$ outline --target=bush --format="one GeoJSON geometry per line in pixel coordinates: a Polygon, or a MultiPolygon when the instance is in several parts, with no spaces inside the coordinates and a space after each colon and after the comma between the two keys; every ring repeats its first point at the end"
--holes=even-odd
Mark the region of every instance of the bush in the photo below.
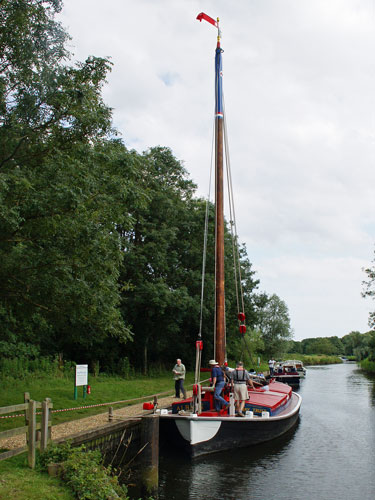
{"type": "Polygon", "coordinates": [[[127,489],[124,485],[120,485],[117,478],[113,473],[111,467],[105,467],[102,463],[102,458],[99,451],[87,451],[84,446],[74,448],[68,443],[60,446],[51,445],[44,453],[40,455],[39,462],[41,468],[45,470],[49,463],[62,463],[62,478],[72,489],[79,500],[105,500],[119,498],[119,499],[128,500],[127,489]]]}
{"type": "Polygon", "coordinates": [[[360,364],[361,369],[371,373],[375,373],[375,361],[372,361],[367,358],[367,359],[361,361],[360,364]]]}
{"type": "Polygon", "coordinates": [[[30,376],[41,378],[53,376],[60,377],[70,377],[72,370],[76,363],[68,362],[64,362],[63,366],[60,366],[58,358],[44,357],[33,358],[25,356],[18,356],[20,357],[8,358],[0,358],[0,379],[7,379],[11,378],[16,379],[23,379],[30,378],[30,376]]]}

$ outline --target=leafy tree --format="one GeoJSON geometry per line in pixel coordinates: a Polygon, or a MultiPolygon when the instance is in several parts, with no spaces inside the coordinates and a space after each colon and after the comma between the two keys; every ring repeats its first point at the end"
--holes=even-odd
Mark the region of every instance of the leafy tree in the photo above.
{"type": "Polygon", "coordinates": [[[158,360],[166,348],[171,355],[170,340],[173,339],[173,345],[181,347],[184,343],[184,334],[181,327],[185,317],[193,306],[191,297],[188,292],[188,288],[192,273],[189,263],[184,263],[184,257],[188,254],[191,234],[195,227],[188,224],[195,212],[191,199],[195,186],[187,177],[185,169],[173,156],[169,149],[160,147],[152,149],[144,154],[140,162],[142,187],[145,193],[144,201],[131,211],[131,216],[135,222],[131,230],[118,227],[124,242],[124,257],[120,278],[121,282],[127,284],[122,290],[123,301],[122,306],[123,317],[131,322],[134,333],[134,342],[130,348],[132,364],[143,366],[146,373],[149,360],[154,361],[158,360]]]}
{"type": "Polygon", "coordinates": [[[290,340],[288,343],[286,348],[287,352],[294,353],[298,353],[302,354],[303,352],[303,347],[302,342],[298,341],[290,340]]]}
{"type": "Polygon", "coordinates": [[[68,36],[53,16],[62,8],[59,0],[29,0],[11,1],[3,0],[1,4],[0,26],[0,257],[2,264],[0,271],[0,316],[2,341],[12,345],[23,341],[49,353],[61,350],[77,358],[84,353],[86,360],[94,345],[102,344],[104,336],[115,336],[124,341],[130,335],[118,310],[119,296],[117,282],[122,254],[116,223],[130,228],[131,219],[123,205],[136,196],[137,189],[134,183],[134,167],[131,157],[120,142],[111,139],[111,110],[102,102],[101,91],[110,65],[107,59],[92,58],[73,67],[67,64],[68,55],[64,46],[68,36]]]}
{"type": "Polygon", "coordinates": [[[344,348],[344,354],[348,356],[352,356],[355,355],[355,350],[359,347],[360,347],[363,341],[363,334],[362,334],[358,331],[353,331],[341,338],[344,348]]]}
{"type": "Polygon", "coordinates": [[[263,308],[259,310],[258,324],[261,331],[265,347],[264,352],[267,356],[272,356],[274,357],[281,354],[285,349],[286,345],[286,341],[290,340],[292,336],[289,313],[286,303],[275,294],[273,294],[268,299],[263,308]]]}
{"type": "Polygon", "coordinates": [[[333,347],[333,354],[340,355],[344,353],[344,345],[341,339],[340,339],[336,336],[332,336],[334,337],[329,337],[329,340],[331,344],[333,347]]]}

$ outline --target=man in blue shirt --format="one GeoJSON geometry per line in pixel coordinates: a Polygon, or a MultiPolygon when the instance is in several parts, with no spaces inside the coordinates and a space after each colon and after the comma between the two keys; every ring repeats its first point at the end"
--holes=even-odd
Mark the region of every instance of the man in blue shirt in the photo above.
{"type": "Polygon", "coordinates": [[[220,411],[223,405],[228,408],[229,404],[221,395],[221,393],[225,385],[224,375],[222,370],[218,364],[215,360],[210,360],[208,364],[212,367],[211,374],[212,384],[215,389],[214,392],[214,403],[216,411],[220,411]]]}

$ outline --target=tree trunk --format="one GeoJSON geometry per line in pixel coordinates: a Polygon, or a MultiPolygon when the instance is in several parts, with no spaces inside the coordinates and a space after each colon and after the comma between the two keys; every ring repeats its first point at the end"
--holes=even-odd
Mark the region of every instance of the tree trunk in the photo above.
{"type": "Polygon", "coordinates": [[[148,366],[147,357],[148,353],[147,346],[147,341],[145,341],[144,348],[144,369],[143,371],[144,375],[147,375],[148,371],[148,366]]]}

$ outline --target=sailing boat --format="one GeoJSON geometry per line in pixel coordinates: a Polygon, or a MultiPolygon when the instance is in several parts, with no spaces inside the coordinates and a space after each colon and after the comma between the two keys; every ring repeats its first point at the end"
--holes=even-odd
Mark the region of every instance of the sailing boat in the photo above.
{"type": "MultiPolygon", "coordinates": [[[[193,397],[173,404],[171,409],[160,410],[160,434],[175,446],[183,448],[193,457],[215,452],[249,446],[275,439],[291,429],[297,421],[301,404],[301,397],[287,385],[273,380],[267,385],[248,390],[248,399],[245,405],[245,418],[235,417],[233,396],[227,387],[222,394],[228,403],[229,407],[218,412],[215,408],[213,387],[204,387],[199,380],[201,356],[203,344],[200,332],[196,344],[196,379],[193,388],[193,397]]],[[[215,231],[216,236],[215,265],[215,357],[220,367],[226,362],[225,333],[224,246],[224,215],[223,182],[224,145],[225,127],[222,85],[222,49],[220,45],[221,37],[219,26],[219,19],[215,20],[201,12],[196,19],[206,21],[218,28],[217,44],[215,54],[215,142],[216,146],[215,159],[215,202],[216,208],[215,231]]],[[[240,312],[238,316],[240,333],[245,333],[245,313],[240,312]]]]}

